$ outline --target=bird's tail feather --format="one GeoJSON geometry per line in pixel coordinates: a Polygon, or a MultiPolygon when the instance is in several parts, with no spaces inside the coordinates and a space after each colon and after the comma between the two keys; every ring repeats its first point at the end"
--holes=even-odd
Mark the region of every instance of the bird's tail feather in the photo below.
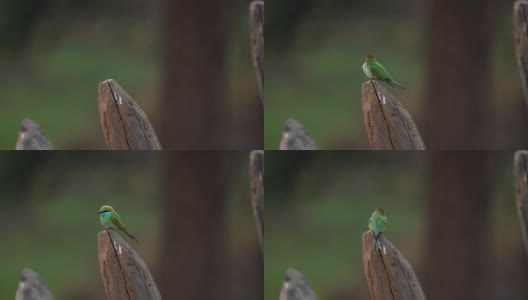
{"type": "Polygon", "coordinates": [[[124,233],[128,235],[128,236],[134,240],[139,244],[139,242],[136,237],[135,237],[131,234],[126,231],[123,231],[124,233]]]}
{"type": "Polygon", "coordinates": [[[391,85],[395,85],[399,87],[404,90],[405,90],[405,87],[402,86],[395,81],[393,79],[391,82],[391,85]]]}

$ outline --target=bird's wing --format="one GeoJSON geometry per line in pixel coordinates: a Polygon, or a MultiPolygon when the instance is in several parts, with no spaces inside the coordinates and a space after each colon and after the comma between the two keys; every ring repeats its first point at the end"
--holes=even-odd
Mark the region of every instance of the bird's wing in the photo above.
{"type": "Polygon", "coordinates": [[[126,229],[120,217],[117,213],[113,213],[110,218],[112,223],[121,230],[126,231],[126,229]]]}
{"type": "Polygon", "coordinates": [[[372,74],[378,78],[382,80],[391,80],[391,77],[386,69],[379,63],[375,63],[370,65],[370,69],[372,74]]]}

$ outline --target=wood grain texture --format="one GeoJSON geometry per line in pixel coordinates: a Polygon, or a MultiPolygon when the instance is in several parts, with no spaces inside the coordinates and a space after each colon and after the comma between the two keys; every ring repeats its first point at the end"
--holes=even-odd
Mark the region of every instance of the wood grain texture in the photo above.
{"type": "Polygon", "coordinates": [[[105,140],[109,150],[160,150],[162,149],[155,132],[146,114],[141,108],[123,88],[114,79],[110,79],[100,83],[98,87],[100,120],[105,140]]]}
{"type": "Polygon", "coordinates": [[[251,189],[251,200],[254,216],[256,223],[262,253],[264,253],[264,184],[263,180],[264,176],[264,151],[260,150],[255,150],[250,152],[250,167],[251,189]]]}
{"type": "Polygon", "coordinates": [[[425,146],[422,140],[421,136],[410,115],[400,102],[380,83],[374,80],[370,80],[362,84],[362,100],[364,119],[367,132],[370,144],[373,150],[425,150],[425,146]]]}
{"type": "Polygon", "coordinates": [[[514,165],[516,205],[521,228],[521,232],[524,243],[525,250],[528,256],[528,151],[516,151],[514,157],[514,165]]]}
{"type": "Polygon", "coordinates": [[[39,124],[29,119],[23,119],[16,144],[16,150],[53,150],[53,146],[39,124]]]}
{"type": "Polygon", "coordinates": [[[379,239],[381,249],[377,250],[373,248],[374,237],[371,231],[363,232],[362,243],[362,248],[365,277],[373,300],[382,299],[405,299],[409,300],[420,299],[426,299],[425,295],[417,278],[410,264],[396,247],[382,234],[379,239]]]}
{"type": "Polygon", "coordinates": [[[38,273],[28,268],[26,268],[21,271],[20,279],[16,293],[15,300],[53,300],[54,298],[52,294],[49,289],[45,283],[41,278],[38,273]]]}
{"type": "Polygon", "coordinates": [[[282,289],[280,295],[280,300],[317,300],[317,296],[315,292],[311,286],[302,273],[290,267],[286,272],[286,273],[282,289]]]}
{"type": "Polygon", "coordinates": [[[515,48],[518,67],[520,72],[521,84],[524,93],[525,101],[528,106],[528,1],[515,1],[513,10],[515,43],[515,48]]]}
{"type": "Polygon", "coordinates": [[[108,299],[116,299],[137,300],[144,299],[146,300],[161,299],[161,296],[154,280],[145,263],[134,249],[114,230],[106,230],[98,233],[98,251],[100,271],[106,293],[108,299]]]}
{"type": "Polygon", "coordinates": [[[250,18],[251,42],[251,49],[254,67],[256,71],[257,83],[258,84],[259,96],[263,104],[264,98],[264,1],[254,1],[250,3],[250,8],[249,12],[250,18]]]}
{"type": "Polygon", "coordinates": [[[304,126],[299,122],[293,119],[288,119],[285,124],[282,134],[282,138],[279,146],[279,150],[318,150],[318,147],[308,133],[304,126]]]}

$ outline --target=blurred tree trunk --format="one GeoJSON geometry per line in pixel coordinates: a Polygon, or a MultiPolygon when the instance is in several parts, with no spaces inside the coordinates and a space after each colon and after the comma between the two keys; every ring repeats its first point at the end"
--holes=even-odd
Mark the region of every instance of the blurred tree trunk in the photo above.
{"type": "Polygon", "coordinates": [[[490,0],[431,0],[429,4],[431,25],[430,58],[430,70],[429,74],[426,113],[426,126],[425,143],[428,149],[485,149],[489,147],[489,134],[487,126],[490,122],[489,116],[490,88],[491,84],[490,75],[490,63],[491,17],[490,0]]]}
{"type": "Polygon", "coordinates": [[[163,219],[162,255],[159,260],[161,267],[160,275],[158,281],[160,290],[164,299],[228,299],[222,279],[226,274],[224,263],[226,254],[225,217],[224,211],[226,196],[226,185],[224,163],[221,151],[202,152],[198,151],[174,151],[168,152],[168,164],[167,199],[162,210],[164,214],[163,219]]]}
{"type": "Polygon", "coordinates": [[[11,0],[5,0],[0,2],[0,35],[2,38],[2,43],[0,43],[0,53],[5,54],[18,55],[23,54],[27,51],[31,36],[42,16],[46,14],[48,10],[53,4],[51,0],[27,0],[23,1],[11,0]]]}
{"type": "Polygon", "coordinates": [[[224,117],[226,113],[226,73],[225,69],[226,45],[226,36],[227,32],[224,7],[225,3],[221,0],[212,0],[206,2],[178,0],[165,0],[166,21],[164,30],[165,50],[162,65],[164,69],[163,88],[164,98],[162,117],[161,143],[164,149],[226,149],[227,140],[224,133],[225,127],[224,117]]]}
{"type": "Polygon", "coordinates": [[[52,153],[47,151],[4,151],[0,158],[0,198],[5,205],[19,208],[27,204],[30,199],[27,197],[30,192],[30,188],[35,175],[42,166],[47,163],[50,157],[54,157],[52,153]]]}
{"type": "Polygon", "coordinates": [[[489,152],[481,151],[462,152],[436,151],[430,152],[429,189],[430,199],[427,237],[424,289],[429,300],[448,299],[452,300],[463,299],[489,299],[490,295],[487,288],[490,270],[487,259],[491,253],[490,246],[492,236],[491,231],[489,211],[490,205],[490,177],[488,156],[489,152]]]}
{"type": "Polygon", "coordinates": [[[232,275],[224,282],[229,288],[229,300],[264,300],[264,269],[263,258],[258,239],[255,239],[255,247],[247,248],[240,252],[236,252],[234,255],[235,259],[231,263],[232,275]]]}

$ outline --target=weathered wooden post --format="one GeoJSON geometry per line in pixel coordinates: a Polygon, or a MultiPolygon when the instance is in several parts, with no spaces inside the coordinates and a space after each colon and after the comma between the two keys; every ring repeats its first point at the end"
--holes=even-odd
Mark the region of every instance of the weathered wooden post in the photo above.
{"type": "Polygon", "coordinates": [[[101,276],[108,299],[147,300],[157,300],[162,298],[154,280],[145,263],[134,249],[114,230],[106,230],[98,233],[98,253],[101,276]]]}
{"type": "Polygon", "coordinates": [[[260,150],[255,150],[250,152],[250,167],[251,189],[251,200],[254,216],[256,223],[262,253],[264,253],[264,183],[264,151],[260,150]]]}
{"type": "Polygon", "coordinates": [[[528,151],[524,150],[515,152],[514,159],[515,190],[516,201],[516,205],[520,223],[521,228],[521,232],[524,243],[525,250],[528,256],[528,151]]]}
{"type": "Polygon", "coordinates": [[[17,142],[16,143],[16,150],[53,150],[53,146],[41,128],[39,124],[29,119],[24,119],[22,122],[17,142]]]}
{"type": "Polygon", "coordinates": [[[279,147],[279,150],[318,150],[317,146],[308,133],[304,126],[299,122],[293,119],[288,119],[285,124],[283,131],[282,136],[279,147]]]}
{"type": "Polygon", "coordinates": [[[513,14],[514,22],[515,47],[517,62],[520,73],[521,80],[520,81],[523,90],[525,101],[528,106],[528,32],[527,28],[528,24],[528,1],[523,0],[519,0],[514,2],[513,14]]]}
{"type": "Polygon", "coordinates": [[[251,43],[251,48],[253,63],[256,73],[258,87],[260,100],[261,100],[263,104],[264,98],[264,1],[254,1],[250,3],[250,9],[249,13],[250,17],[251,43]]]}
{"type": "Polygon", "coordinates": [[[280,295],[280,300],[317,300],[317,296],[315,292],[311,286],[302,273],[292,268],[289,268],[286,273],[282,289],[280,295]]]}
{"type": "Polygon", "coordinates": [[[388,300],[393,299],[422,300],[426,298],[417,277],[414,272],[410,264],[396,247],[382,234],[379,239],[381,249],[377,250],[373,249],[374,236],[371,231],[363,232],[362,243],[362,251],[365,275],[370,292],[373,300],[388,300]]]}
{"type": "Polygon", "coordinates": [[[105,140],[109,150],[162,150],[156,134],[145,113],[141,108],[123,88],[114,79],[110,79],[100,83],[98,87],[100,120],[105,140]]]}
{"type": "Polygon", "coordinates": [[[53,300],[54,298],[52,294],[45,283],[41,278],[38,273],[28,268],[24,268],[21,272],[20,280],[19,283],[15,298],[17,300],[53,300]]]}
{"type": "Polygon", "coordinates": [[[370,144],[373,150],[425,150],[425,146],[419,132],[407,110],[403,106],[383,85],[375,80],[370,80],[362,84],[362,104],[365,124],[370,144]]]}

